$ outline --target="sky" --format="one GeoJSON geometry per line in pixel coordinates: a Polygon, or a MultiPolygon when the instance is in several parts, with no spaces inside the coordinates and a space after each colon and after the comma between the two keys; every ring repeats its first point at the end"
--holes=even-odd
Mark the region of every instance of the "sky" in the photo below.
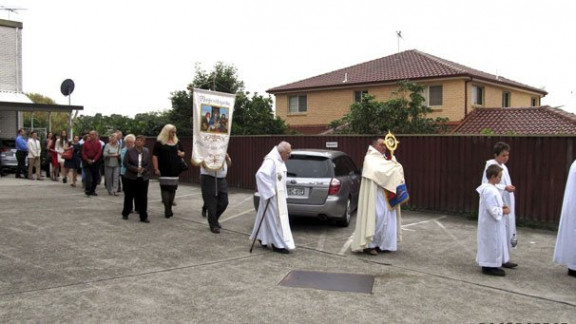
{"type": "Polygon", "coordinates": [[[377,0],[299,0],[283,1],[263,0],[151,1],[104,0],[96,1],[58,0],[0,0],[0,6],[23,8],[15,13],[0,10],[0,18],[21,21],[23,25],[23,90],[28,93],[38,93],[51,98],[61,104],[68,104],[68,98],[60,94],[60,85],[66,78],[75,81],[75,89],[70,99],[72,104],[85,106],[82,115],[113,114],[132,116],[138,113],[170,109],[171,92],[185,90],[194,78],[196,65],[209,72],[218,61],[237,67],[239,79],[245,82],[245,90],[262,94],[268,89],[353,65],[391,55],[404,50],[416,49],[448,60],[548,91],[541,103],[576,113],[576,19],[572,18],[576,10],[576,0],[539,1],[531,0],[484,1],[436,0],[389,1],[377,0]],[[403,38],[399,43],[395,31],[402,31],[403,38]]]}

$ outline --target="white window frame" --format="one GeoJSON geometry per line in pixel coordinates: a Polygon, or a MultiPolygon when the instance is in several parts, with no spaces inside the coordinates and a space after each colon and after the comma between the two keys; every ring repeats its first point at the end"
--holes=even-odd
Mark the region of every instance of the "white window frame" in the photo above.
{"type": "Polygon", "coordinates": [[[424,87],[422,94],[422,95],[425,99],[425,105],[428,106],[433,109],[437,109],[441,107],[443,104],[443,85],[441,84],[435,84],[437,85],[432,85],[424,87]],[[431,104],[430,99],[430,88],[432,87],[440,87],[441,89],[441,98],[440,96],[441,103],[439,104],[431,104]]]}
{"type": "Polygon", "coordinates": [[[511,92],[507,91],[503,91],[502,94],[502,107],[510,107],[511,105],[511,92]]]}
{"type": "Polygon", "coordinates": [[[303,114],[307,113],[308,109],[307,108],[308,104],[307,103],[307,95],[291,95],[289,96],[288,97],[288,113],[291,114],[303,114]],[[306,107],[299,107],[301,106],[302,98],[304,98],[305,106],[306,107]],[[293,105],[293,99],[295,99],[295,105],[293,105]]]}
{"type": "Polygon", "coordinates": [[[483,86],[477,85],[473,85],[472,88],[472,104],[474,105],[483,106],[485,101],[485,89],[483,86]],[[481,91],[480,96],[480,100],[478,100],[479,96],[478,93],[479,89],[481,91]]]}
{"type": "Polygon", "coordinates": [[[354,93],[354,103],[360,103],[363,96],[368,94],[369,93],[368,90],[355,90],[354,93]],[[360,101],[357,100],[357,93],[360,93],[360,101]]]}

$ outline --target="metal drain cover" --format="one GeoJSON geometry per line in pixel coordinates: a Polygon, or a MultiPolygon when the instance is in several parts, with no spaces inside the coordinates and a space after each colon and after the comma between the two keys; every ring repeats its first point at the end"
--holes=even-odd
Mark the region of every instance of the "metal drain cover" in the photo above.
{"type": "Polygon", "coordinates": [[[293,270],[278,284],[282,286],[293,287],[310,288],[324,290],[345,292],[364,293],[371,294],[374,281],[374,277],[370,275],[339,273],[331,273],[311,271],[307,271],[293,270]]]}

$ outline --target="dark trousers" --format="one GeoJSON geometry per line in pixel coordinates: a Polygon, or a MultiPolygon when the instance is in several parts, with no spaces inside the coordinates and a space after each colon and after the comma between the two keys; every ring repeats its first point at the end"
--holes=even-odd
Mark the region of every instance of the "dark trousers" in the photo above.
{"type": "Polygon", "coordinates": [[[21,173],[25,178],[27,175],[27,171],[25,166],[26,158],[29,152],[21,150],[17,150],[16,153],[17,162],[16,177],[19,178],[21,177],[21,173]]]}
{"type": "Polygon", "coordinates": [[[204,205],[207,209],[208,221],[210,228],[220,227],[218,221],[221,215],[226,209],[228,205],[228,186],[225,178],[217,178],[207,175],[201,175],[201,186],[204,205]]]}
{"type": "Polygon", "coordinates": [[[92,164],[85,163],[84,169],[85,177],[85,193],[88,194],[94,193],[100,176],[100,163],[96,162],[92,164]]]}
{"type": "Polygon", "coordinates": [[[145,220],[148,218],[147,209],[147,198],[148,192],[149,180],[144,180],[140,177],[135,180],[131,180],[133,187],[135,206],[138,211],[140,216],[140,220],[145,220]]]}
{"type": "Polygon", "coordinates": [[[122,185],[124,189],[124,201],[122,215],[126,217],[134,210],[134,180],[132,180],[128,179],[123,176],[121,176],[122,185]]]}

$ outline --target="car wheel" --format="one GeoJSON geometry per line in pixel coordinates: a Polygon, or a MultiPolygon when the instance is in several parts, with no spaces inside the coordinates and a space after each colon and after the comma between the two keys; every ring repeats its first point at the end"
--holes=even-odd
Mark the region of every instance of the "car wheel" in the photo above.
{"type": "Polygon", "coordinates": [[[348,198],[345,211],[342,217],[336,221],[337,225],[343,227],[348,227],[350,223],[351,215],[351,200],[352,199],[348,198]]]}

